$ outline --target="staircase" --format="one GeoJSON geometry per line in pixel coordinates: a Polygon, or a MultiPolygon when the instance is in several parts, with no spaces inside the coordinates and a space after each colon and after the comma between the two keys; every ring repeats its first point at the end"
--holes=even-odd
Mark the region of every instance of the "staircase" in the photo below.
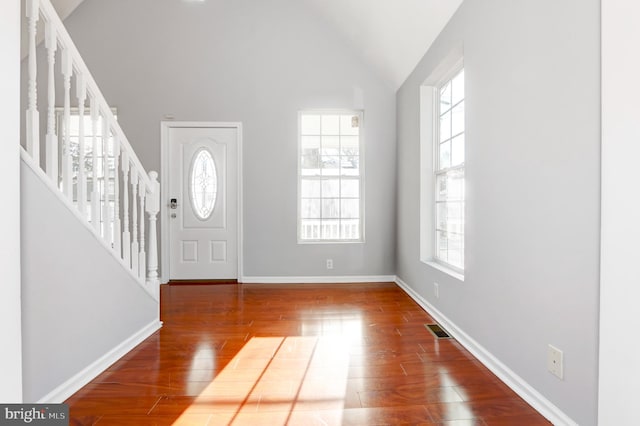
{"type": "Polygon", "coordinates": [[[23,63],[25,70],[26,111],[21,158],[22,223],[21,227],[22,253],[23,373],[25,402],[57,402],[62,401],[159,328],[159,289],[156,223],[160,200],[158,174],[145,171],[118,122],[113,109],[109,106],[49,0],[25,0],[28,54],[23,63]]]}

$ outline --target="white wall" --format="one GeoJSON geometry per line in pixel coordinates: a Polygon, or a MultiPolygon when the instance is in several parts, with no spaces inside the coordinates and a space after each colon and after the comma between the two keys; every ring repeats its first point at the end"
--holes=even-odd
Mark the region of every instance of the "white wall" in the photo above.
{"type": "Polygon", "coordinates": [[[20,192],[19,157],[20,124],[19,93],[20,77],[19,70],[20,28],[20,0],[4,0],[0,17],[0,111],[0,179],[2,191],[3,205],[0,215],[0,268],[2,275],[0,287],[0,334],[2,341],[0,355],[0,402],[22,402],[22,360],[21,325],[20,268],[20,192]]]}
{"type": "Polygon", "coordinates": [[[637,101],[640,96],[640,54],[630,46],[640,37],[640,3],[621,0],[602,0],[602,220],[600,310],[599,408],[599,425],[617,425],[638,424],[637,397],[640,393],[640,383],[637,379],[640,375],[640,343],[636,337],[640,324],[638,304],[640,297],[640,274],[636,267],[639,256],[638,242],[640,238],[640,194],[637,189],[640,176],[637,160],[640,156],[640,106],[637,101]]]}
{"type": "Polygon", "coordinates": [[[118,108],[119,121],[146,168],[160,170],[160,122],[167,113],[179,120],[243,122],[244,156],[244,274],[248,276],[310,276],[327,275],[325,258],[334,258],[334,275],[393,275],[395,268],[394,190],[395,186],[395,90],[362,60],[361,52],[353,51],[313,9],[301,2],[281,0],[223,0],[198,3],[169,0],[109,1],[87,0],[64,22],[109,102],[118,108]],[[360,106],[360,92],[364,103],[366,162],[366,244],[297,245],[297,111],[306,108],[351,108],[360,106]]]}
{"type": "Polygon", "coordinates": [[[158,327],[158,304],[107,250],[88,227],[81,223],[30,167],[22,163],[21,171],[22,187],[22,264],[24,401],[35,402],[51,394],[55,396],[45,402],[61,402],[55,399],[64,399],[100,372],[99,363],[107,357],[105,368],[132,347],[125,346],[134,344],[158,327]]]}
{"type": "Polygon", "coordinates": [[[397,272],[399,277],[522,380],[574,421],[583,426],[596,424],[597,406],[600,191],[600,0],[535,1],[523,0],[466,0],[400,90],[397,97],[398,175],[398,219],[397,272]],[[464,46],[466,89],[467,184],[465,281],[460,282],[419,261],[419,157],[419,87],[448,53],[462,42],[464,46]],[[546,359],[548,343],[564,351],[565,375],[562,381],[547,372],[546,359]],[[440,283],[439,300],[434,297],[433,282],[440,283]]]}

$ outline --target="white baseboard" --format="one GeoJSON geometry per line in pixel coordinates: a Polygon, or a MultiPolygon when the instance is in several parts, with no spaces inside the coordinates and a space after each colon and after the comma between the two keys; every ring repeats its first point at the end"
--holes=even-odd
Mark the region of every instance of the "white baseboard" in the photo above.
{"type": "Polygon", "coordinates": [[[396,283],[417,303],[439,323],[461,344],[470,352],[484,365],[543,416],[557,426],[577,426],[578,424],[542,395],[477,342],[473,339],[415,291],[407,283],[396,277],[396,283]]]}
{"type": "Polygon", "coordinates": [[[383,276],[245,276],[238,280],[243,284],[255,284],[259,283],[270,284],[287,284],[291,283],[310,284],[325,284],[348,283],[365,283],[370,282],[374,283],[383,282],[395,282],[396,277],[392,275],[386,276],[383,276]]]}
{"type": "Polygon", "coordinates": [[[162,322],[156,320],[147,325],[78,373],[50,392],[38,401],[38,403],[61,403],[67,399],[84,386],[113,364],[156,331],[161,328],[162,322]]]}

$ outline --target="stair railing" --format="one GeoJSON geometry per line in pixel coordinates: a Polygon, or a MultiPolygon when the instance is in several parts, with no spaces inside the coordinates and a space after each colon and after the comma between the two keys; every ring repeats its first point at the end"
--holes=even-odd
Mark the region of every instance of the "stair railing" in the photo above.
{"type": "Polygon", "coordinates": [[[146,172],[56,12],[49,0],[25,0],[28,31],[28,62],[26,127],[25,132],[26,152],[37,166],[41,167],[41,147],[44,142],[45,173],[64,197],[91,226],[95,232],[124,264],[145,288],[157,299],[159,294],[159,287],[156,224],[160,198],[158,175],[155,171],[146,172]],[[46,53],[46,86],[47,90],[46,115],[46,132],[41,136],[38,106],[37,67],[36,49],[39,38],[38,22],[41,18],[44,25],[44,46],[46,53]],[[64,92],[62,108],[56,108],[56,82],[61,80],[64,92]],[[56,52],[60,48],[60,75],[56,75],[56,52]],[[76,85],[72,100],[72,79],[76,85]]]}

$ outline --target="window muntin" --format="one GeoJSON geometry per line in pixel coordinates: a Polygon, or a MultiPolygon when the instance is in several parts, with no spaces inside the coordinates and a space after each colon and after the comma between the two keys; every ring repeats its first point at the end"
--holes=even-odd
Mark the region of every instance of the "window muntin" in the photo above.
{"type": "Polygon", "coordinates": [[[299,240],[304,242],[321,241],[362,241],[361,151],[361,114],[357,112],[301,112],[299,119],[300,156],[299,163],[299,240]]]}
{"type": "Polygon", "coordinates": [[[434,259],[459,272],[464,271],[464,245],[465,173],[465,135],[464,70],[461,69],[439,87],[437,106],[438,112],[436,120],[437,130],[435,157],[435,242],[434,259]]]}

